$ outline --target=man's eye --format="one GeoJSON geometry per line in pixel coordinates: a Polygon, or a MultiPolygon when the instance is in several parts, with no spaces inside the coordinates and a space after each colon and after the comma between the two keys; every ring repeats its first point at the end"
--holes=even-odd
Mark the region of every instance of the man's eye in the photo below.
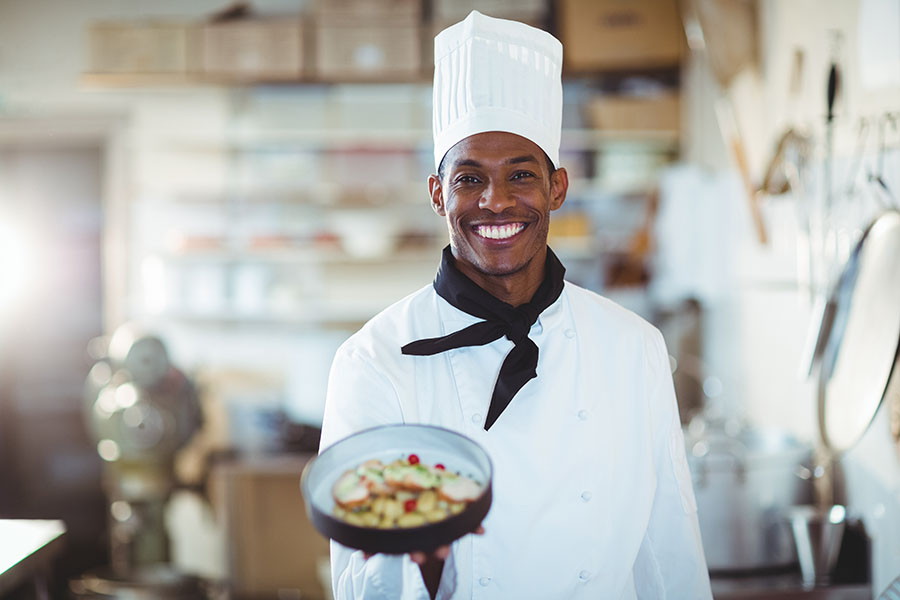
{"type": "Polygon", "coordinates": [[[461,175],[454,181],[457,183],[478,183],[478,179],[476,177],[469,175],[461,175]]]}
{"type": "Polygon", "coordinates": [[[513,174],[512,179],[514,180],[518,180],[536,177],[533,173],[526,171],[520,171],[513,174]]]}

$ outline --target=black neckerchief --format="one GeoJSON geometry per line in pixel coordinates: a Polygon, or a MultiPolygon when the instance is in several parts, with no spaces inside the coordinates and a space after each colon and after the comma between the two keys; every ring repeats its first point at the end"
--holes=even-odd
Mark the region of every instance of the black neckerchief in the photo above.
{"type": "Polygon", "coordinates": [[[401,348],[402,353],[408,355],[427,356],[466,346],[486,345],[505,335],[514,345],[502,364],[493,392],[484,427],[488,431],[517,392],[531,379],[537,377],[538,347],[527,335],[541,313],[558,299],[563,289],[565,268],[548,246],[544,279],[528,303],[515,307],[498,299],[477,285],[457,268],[449,246],[443,249],[441,264],[433,284],[436,292],[453,306],[473,316],[485,319],[461,330],[441,337],[424,339],[408,343],[401,348]]]}

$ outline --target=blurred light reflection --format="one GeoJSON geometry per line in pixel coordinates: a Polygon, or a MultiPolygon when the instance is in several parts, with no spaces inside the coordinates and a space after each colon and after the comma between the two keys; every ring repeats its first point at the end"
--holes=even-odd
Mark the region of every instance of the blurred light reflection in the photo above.
{"type": "Polygon", "coordinates": [[[108,439],[102,439],[97,445],[97,451],[101,458],[106,461],[111,462],[118,460],[120,458],[121,454],[119,446],[115,441],[108,439]]]}
{"type": "Polygon", "coordinates": [[[3,281],[0,285],[0,315],[22,303],[33,285],[33,276],[36,271],[35,248],[32,239],[20,225],[10,220],[0,217],[0,277],[3,281]]]}
{"type": "Polygon", "coordinates": [[[99,413],[101,413],[100,416],[106,418],[117,410],[118,406],[116,399],[115,390],[111,388],[104,388],[99,394],[95,409],[99,413]]]}
{"type": "Polygon", "coordinates": [[[116,390],[115,395],[116,402],[120,408],[128,408],[133,406],[137,400],[137,391],[133,384],[129,383],[121,384],[116,390]]]}
{"type": "Polygon", "coordinates": [[[117,521],[122,522],[126,521],[132,517],[132,512],[131,505],[127,502],[121,500],[113,501],[110,507],[110,511],[112,515],[117,521]]]}
{"type": "Polygon", "coordinates": [[[168,292],[166,284],[166,271],[164,262],[158,257],[153,256],[146,258],[142,261],[141,267],[143,282],[143,296],[146,310],[152,314],[156,314],[162,312],[167,308],[168,302],[168,292]]]}
{"type": "Polygon", "coordinates": [[[89,374],[92,384],[98,388],[104,386],[109,383],[112,375],[112,371],[110,365],[105,362],[97,362],[92,368],[89,374]]]}

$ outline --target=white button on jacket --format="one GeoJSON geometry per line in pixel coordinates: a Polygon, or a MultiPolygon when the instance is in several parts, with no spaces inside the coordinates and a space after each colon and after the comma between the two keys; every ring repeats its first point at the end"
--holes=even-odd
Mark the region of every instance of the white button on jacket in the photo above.
{"type": "MultiPolygon", "coordinates": [[[[500,365],[513,344],[506,337],[484,346],[460,348],[432,356],[403,356],[399,347],[410,341],[449,334],[479,320],[449,305],[428,286],[393,305],[367,324],[338,350],[332,367],[323,427],[322,449],[356,431],[376,425],[401,422],[439,425],[471,436],[487,450],[494,464],[493,503],[481,536],[468,535],[453,543],[437,595],[443,599],[705,599],[711,596],[666,350],[660,333],[642,319],[598,295],[567,283],[561,297],[543,312],[529,334],[539,348],[538,377],[526,383],[489,431],[473,426],[472,415],[485,415],[500,365]]],[[[361,553],[332,543],[332,575],[336,599],[428,599],[418,568],[407,556],[377,555],[365,561],[361,553]]]]}

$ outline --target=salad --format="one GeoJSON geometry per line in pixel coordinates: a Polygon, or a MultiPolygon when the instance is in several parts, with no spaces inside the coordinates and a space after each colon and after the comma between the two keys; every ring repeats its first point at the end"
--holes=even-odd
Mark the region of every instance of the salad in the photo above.
{"type": "Polygon", "coordinates": [[[440,521],[463,511],[467,504],[477,499],[483,491],[483,486],[471,478],[448,470],[442,464],[424,465],[415,453],[386,464],[377,459],[369,460],[342,474],[332,488],[332,495],[335,501],[334,516],[352,525],[385,529],[415,527],[440,521]]]}

